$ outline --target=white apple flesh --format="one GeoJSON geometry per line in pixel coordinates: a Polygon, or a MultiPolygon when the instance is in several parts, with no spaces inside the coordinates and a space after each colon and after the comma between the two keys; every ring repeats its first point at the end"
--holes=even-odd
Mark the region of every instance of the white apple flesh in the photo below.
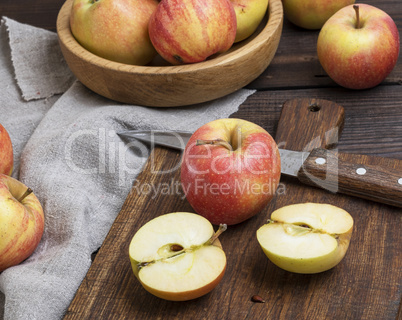
{"type": "Polygon", "coordinates": [[[173,301],[182,301],[194,299],[206,294],[215,288],[224,275],[226,267],[226,256],[217,237],[222,232],[224,227],[220,228],[216,234],[210,222],[206,219],[194,213],[176,212],[160,216],[148,222],[138,230],[131,241],[129,249],[129,255],[133,271],[135,275],[145,289],[152,294],[160,298],[173,301]]]}
{"type": "Polygon", "coordinates": [[[283,207],[273,212],[270,220],[257,231],[257,239],[267,257],[276,265],[285,270],[296,273],[309,274],[322,272],[330,269],[336,266],[344,257],[348,248],[353,228],[353,219],[347,211],[332,205],[327,204],[309,203],[303,203],[283,207]]]}

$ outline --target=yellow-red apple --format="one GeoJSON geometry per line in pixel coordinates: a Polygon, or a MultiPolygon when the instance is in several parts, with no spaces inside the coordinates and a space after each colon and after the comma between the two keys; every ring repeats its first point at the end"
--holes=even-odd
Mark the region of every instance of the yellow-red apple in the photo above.
{"type": "Polygon", "coordinates": [[[12,142],[8,133],[6,129],[0,124],[0,174],[12,175],[11,174],[13,169],[13,149],[12,142]]]}
{"type": "Polygon", "coordinates": [[[254,123],[245,120],[231,118],[215,120],[204,125],[194,132],[186,146],[183,156],[181,168],[181,184],[187,200],[196,212],[205,217],[214,224],[223,224],[232,225],[245,221],[260,212],[274,196],[280,179],[280,157],[278,148],[274,140],[266,130],[254,123]]]}
{"type": "Polygon", "coordinates": [[[0,179],[0,272],[9,267],[19,264],[31,255],[36,248],[40,241],[44,230],[44,215],[42,207],[36,196],[21,182],[11,177],[1,174],[0,179]]]}
{"type": "Polygon", "coordinates": [[[323,68],[332,80],[341,86],[352,89],[365,89],[374,87],[383,81],[393,69],[396,64],[399,55],[400,47],[399,32],[392,18],[385,12],[375,7],[364,4],[350,5],[340,10],[327,21],[321,30],[317,42],[317,51],[319,60],[323,68]]]}
{"type": "Polygon", "coordinates": [[[161,0],[156,10],[152,15],[149,22],[149,32],[150,38],[157,52],[167,61],[175,65],[180,64],[200,62],[217,53],[221,53],[226,51],[233,45],[235,38],[237,25],[235,12],[230,0],[161,0]]]}
{"type": "Polygon", "coordinates": [[[194,213],[176,212],[162,215],[149,221],[138,230],[132,239],[129,249],[130,260],[134,274],[146,290],[159,298],[175,301],[183,301],[197,298],[208,293],[216,287],[223,277],[226,269],[226,256],[217,237],[225,230],[227,226],[221,226],[216,233],[208,220],[194,213]]]}
{"type": "Polygon", "coordinates": [[[150,62],[157,54],[149,38],[148,27],[149,18],[156,8],[158,4],[158,0],[75,0],[73,4],[70,19],[70,24],[72,33],[78,42],[89,51],[103,58],[122,63],[136,65],[144,65],[150,62]]]}
{"type": "Polygon", "coordinates": [[[276,265],[281,268],[290,272],[307,274],[323,272],[336,266],[344,257],[349,246],[353,228],[353,219],[348,212],[338,207],[332,205],[320,203],[301,203],[286,206],[278,209],[272,213],[270,221],[257,230],[257,239],[267,257],[276,265]]]}
{"type": "Polygon", "coordinates": [[[231,0],[232,3],[235,10],[237,22],[237,28],[235,42],[241,41],[247,38],[253,34],[262,20],[267,10],[269,0],[231,0]]]}
{"type": "Polygon", "coordinates": [[[294,24],[300,27],[313,30],[321,28],[328,19],[340,9],[355,2],[355,0],[282,0],[285,17],[294,24]]]}

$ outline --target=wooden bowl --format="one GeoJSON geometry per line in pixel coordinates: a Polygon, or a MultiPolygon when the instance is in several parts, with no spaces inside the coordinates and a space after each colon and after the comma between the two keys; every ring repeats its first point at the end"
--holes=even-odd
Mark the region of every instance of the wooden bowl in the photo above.
{"type": "Polygon", "coordinates": [[[116,101],[130,104],[157,107],[185,106],[208,101],[227,95],[247,85],[261,74],[267,67],[273,58],[279,43],[282,31],[283,16],[282,0],[269,0],[269,6],[266,16],[259,29],[249,38],[233,45],[229,51],[199,63],[177,66],[156,65],[144,66],[137,66],[119,63],[101,58],[84,49],[75,39],[70,30],[69,19],[73,0],[67,0],[62,7],[57,18],[57,31],[62,52],[67,63],[74,74],[86,87],[103,96],[116,101]]]}

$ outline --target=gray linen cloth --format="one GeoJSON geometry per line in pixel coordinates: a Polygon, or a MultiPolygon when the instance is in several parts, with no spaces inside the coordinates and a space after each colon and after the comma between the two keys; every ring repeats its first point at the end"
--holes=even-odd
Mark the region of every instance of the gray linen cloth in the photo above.
{"type": "Polygon", "coordinates": [[[59,50],[56,34],[3,17],[0,30],[0,123],[7,129],[13,142],[15,162],[14,176],[33,189],[42,204],[45,214],[45,231],[40,244],[32,256],[21,264],[0,273],[0,317],[8,320],[29,319],[61,319],[91,264],[91,253],[99,248],[149,154],[149,148],[138,142],[125,143],[116,135],[117,131],[129,128],[144,129],[167,129],[194,130],[203,124],[214,119],[228,117],[255,91],[242,90],[212,102],[189,107],[173,108],[150,108],[120,104],[97,95],[87,89],[71,74],[59,50]]]}

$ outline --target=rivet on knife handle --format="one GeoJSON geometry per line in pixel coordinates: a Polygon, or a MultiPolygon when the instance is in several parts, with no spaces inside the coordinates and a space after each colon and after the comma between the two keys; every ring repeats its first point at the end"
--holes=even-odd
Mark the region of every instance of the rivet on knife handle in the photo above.
{"type": "Polygon", "coordinates": [[[336,152],[323,149],[314,149],[305,161],[298,174],[298,179],[303,183],[316,186],[334,192],[342,193],[395,206],[402,207],[402,162],[401,160],[362,155],[350,154],[336,152]]]}

